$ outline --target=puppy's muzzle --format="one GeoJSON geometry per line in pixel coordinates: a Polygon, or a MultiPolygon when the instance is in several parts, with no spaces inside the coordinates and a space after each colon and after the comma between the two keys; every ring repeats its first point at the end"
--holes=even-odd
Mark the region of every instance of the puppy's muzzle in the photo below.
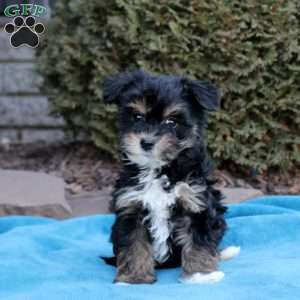
{"type": "Polygon", "coordinates": [[[148,140],[144,139],[142,139],[140,143],[141,144],[141,148],[145,151],[149,151],[154,147],[154,143],[148,140]]]}

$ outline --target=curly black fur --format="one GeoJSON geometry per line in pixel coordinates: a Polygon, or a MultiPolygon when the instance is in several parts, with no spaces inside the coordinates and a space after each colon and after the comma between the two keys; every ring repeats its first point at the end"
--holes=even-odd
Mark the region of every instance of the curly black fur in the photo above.
{"type": "MultiPolygon", "coordinates": [[[[143,191],[149,182],[140,180],[151,171],[154,175],[151,180],[159,179],[165,176],[168,180],[168,184],[165,188],[165,193],[171,193],[179,182],[187,182],[204,188],[200,196],[206,208],[196,212],[186,211],[178,200],[170,206],[170,219],[171,229],[167,242],[169,249],[165,258],[155,262],[155,268],[170,267],[175,267],[181,264],[181,252],[183,245],[176,242],[176,231],[181,226],[188,226],[188,231],[183,234],[191,237],[191,242],[197,248],[205,247],[212,255],[217,255],[217,248],[224,234],[226,227],[224,216],[226,209],[221,202],[222,196],[220,192],[213,187],[213,182],[208,179],[212,169],[211,162],[206,150],[205,140],[203,132],[207,125],[207,111],[217,110],[219,103],[219,93],[213,85],[176,76],[154,76],[141,71],[137,71],[108,78],[104,84],[104,97],[107,102],[117,104],[119,109],[118,121],[120,137],[121,155],[121,172],[115,188],[111,209],[116,215],[116,220],[112,229],[111,239],[116,257],[137,243],[137,239],[141,238],[146,245],[152,245],[154,241],[150,231],[149,208],[143,202],[143,191]],[[137,236],[137,231],[144,225],[147,233],[137,236]],[[145,149],[139,143],[147,143],[145,149]],[[184,224],[187,219],[188,225],[184,224]]],[[[117,264],[117,259],[106,257],[105,261],[110,264],[117,264]]],[[[129,257],[127,264],[136,264],[137,258],[129,257]]]]}

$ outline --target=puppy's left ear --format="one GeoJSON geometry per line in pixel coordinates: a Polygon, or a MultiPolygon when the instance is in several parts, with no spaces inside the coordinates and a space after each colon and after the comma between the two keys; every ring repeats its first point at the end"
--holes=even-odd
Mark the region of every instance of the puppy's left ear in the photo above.
{"type": "Polygon", "coordinates": [[[113,104],[111,103],[117,104],[122,93],[132,84],[133,78],[132,74],[130,73],[123,73],[118,75],[107,77],[105,78],[103,84],[103,96],[104,102],[105,102],[109,104],[113,104]]]}
{"type": "Polygon", "coordinates": [[[184,86],[185,92],[188,98],[191,98],[197,101],[195,102],[200,105],[200,106],[208,111],[216,111],[219,109],[220,103],[220,93],[218,89],[215,85],[208,83],[202,82],[195,80],[191,80],[185,79],[184,86]]]}

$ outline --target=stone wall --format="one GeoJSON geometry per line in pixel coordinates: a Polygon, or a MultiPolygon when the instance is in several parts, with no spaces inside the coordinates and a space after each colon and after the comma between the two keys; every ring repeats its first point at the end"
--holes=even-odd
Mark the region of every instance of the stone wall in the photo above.
{"type": "Polygon", "coordinates": [[[3,31],[3,24],[9,20],[6,18],[0,18],[0,114],[0,143],[4,141],[14,143],[28,143],[40,141],[47,142],[58,142],[64,140],[64,125],[63,120],[49,115],[48,98],[41,94],[39,87],[41,79],[36,72],[34,50],[26,46],[22,46],[16,49],[12,48],[9,42],[9,35],[3,31]]]}

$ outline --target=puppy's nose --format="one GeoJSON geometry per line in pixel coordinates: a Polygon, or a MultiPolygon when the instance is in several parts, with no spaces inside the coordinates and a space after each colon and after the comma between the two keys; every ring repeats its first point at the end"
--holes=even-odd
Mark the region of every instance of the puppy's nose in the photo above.
{"type": "Polygon", "coordinates": [[[144,140],[146,139],[142,139],[141,142],[141,146],[143,150],[148,151],[152,149],[154,145],[155,144],[149,141],[144,140]]]}

